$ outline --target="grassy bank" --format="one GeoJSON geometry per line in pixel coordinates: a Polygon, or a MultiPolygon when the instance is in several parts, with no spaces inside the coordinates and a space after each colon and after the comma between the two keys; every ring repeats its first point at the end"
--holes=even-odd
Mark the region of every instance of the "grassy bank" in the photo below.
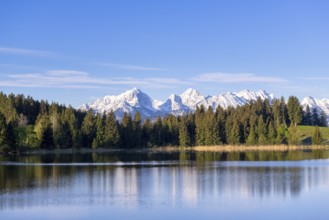
{"type": "Polygon", "coordinates": [[[283,151],[304,150],[317,150],[321,149],[325,150],[329,150],[329,145],[259,145],[255,146],[241,145],[220,145],[216,146],[205,146],[183,147],[164,147],[154,148],[153,151],[199,151],[220,152],[237,152],[258,151],[283,151]]]}

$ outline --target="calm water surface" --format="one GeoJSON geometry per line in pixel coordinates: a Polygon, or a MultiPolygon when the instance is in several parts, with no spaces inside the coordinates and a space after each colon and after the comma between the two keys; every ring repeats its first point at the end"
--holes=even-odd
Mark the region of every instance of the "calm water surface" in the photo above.
{"type": "Polygon", "coordinates": [[[263,152],[233,153],[196,152],[170,153],[131,152],[130,151],[101,154],[92,154],[58,155],[54,154],[22,157],[0,157],[0,219],[127,219],[259,219],[329,219],[328,207],[329,195],[329,151],[263,152]]]}

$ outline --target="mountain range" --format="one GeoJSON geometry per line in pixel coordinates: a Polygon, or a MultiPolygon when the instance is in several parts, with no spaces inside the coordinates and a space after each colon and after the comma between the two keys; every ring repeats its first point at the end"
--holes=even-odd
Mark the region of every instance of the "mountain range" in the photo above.
{"type": "MultiPolygon", "coordinates": [[[[118,120],[122,119],[123,114],[126,112],[134,115],[138,110],[141,114],[142,118],[155,118],[158,116],[164,116],[169,114],[180,115],[193,111],[199,106],[203,105],[207,107],[210,106],[215,110],[219,105],[225,109],[230,106],[235,107],[243,105],[247,103],[251,100],[256,101],[259,97],[263,100],[268,98],[270,102],[275,98],[273,94],[269,94],[264,90],[256,91],[245,90],[238,92],[228,92],[217,95],[209,96],[211,95],[205,97],[196,90],[191,88],[188,89],[180,95],[171,94],[168,99],[164,102],[157,100],[152,100],[149,95],[136,88],[134,88],[119,95],[112,95],[101,98],[91,103],[82,105],[79,109],[85,111],[92,109],[96,113],[107,113],[111,111],[114,111],[118,120]]],[[[329,99],[318,99],[308,96],[301,101],[301,104],[305,110],[307,104],[311,109],[316,108],[319,112],[323,110],[329,117],[329,99]]]]}

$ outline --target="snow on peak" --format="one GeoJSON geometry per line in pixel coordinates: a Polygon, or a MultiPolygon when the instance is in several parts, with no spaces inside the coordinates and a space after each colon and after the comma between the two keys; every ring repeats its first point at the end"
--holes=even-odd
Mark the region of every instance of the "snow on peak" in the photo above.
{"type": "Polygon", "coordinates": [[[189,107],[183,104],[182,99],[180,96],[173,94],[171,94],[165,103],[164,103],[160,106],[160,110],[164,113],[166,114],[170,113],[176,115],[180,115],[189,112],[189,107]]]}
{"type": "Polygon", "coordinates": [[[190,108],[190,109],[195,110],[197,106],[203,105],[207,106],[206,100],[205,97],[200,94],[197,90],[190,88],[188,89],[180,95],[181,99],[182,99],[182,103],[190,108]]]}
{"type": "Polygon", "coordinates": [[[237,95],[237,96],[245,99],[246,100],[251,101],[256,101],[259,96],[262,100],[269,99],[270,103],[273,100],[274,96],[275,95],[267,93],[265,90],[260,90],[257,92],[256,92],[249,90],[243,90],[235,94],[237,95]]]}
{"type": "Polygon", "coordinates": [[[317,99],[310,96],[307,96],[306,98],[305,96],[301,102],[301,104],[304,110],[306,110],[306,108],[308,105],[310,109],[317,109],[318,113],[320,113],[322,111],[326,114],[328,119],[329,119],[329,99],[317,99]]]}
{"type": "MultiPolygon", "coordinates": [[[[107,113],[111,111],[115,112],[117,119],[120,120],[125,112],[129,113],[133,115],[138,111],[140,112],[142,117],[144,118],[148,117],[153,118],[170,114],[179,115],[186,114],[189,112],[194,111],[199,106],[203,105],[206,107],[211,106],[215,110],[219,105],[225,109],[231,106],[235,107],[243,105],[251,101],[255,101],[259,98],[263,99],[269,99],[270,103],[274,98],[273,94],[269,94],[264,90],[255,91],[247,90],[243,90],[236,93],[228,92],[217,95],[209,96],[205,97],[196,90],[191,88],[188,89],[180,95],[171,94],[168,99],[164,102],[157,100],[152,100],[147,94],[136,88],[134,88],[121,94],[106,96],[91,103],[82,105],[79,110],[86,111],[91,109],[96,113],[107,113]]],[[[311,109],[316,108],[318,112],[323,111],[329,116],[329,99],[317,99],[309,96],[302,99],[301,104],[305,110],[308,105],[311,109]]]]}
{"type": "Polygon", "coordinates": [[[181,97],[185,96],[188,97],[197,96],[201,96],[201,95],[197,90],[190,88],[188,89],[184,92],[181,94],[181,97]]]}

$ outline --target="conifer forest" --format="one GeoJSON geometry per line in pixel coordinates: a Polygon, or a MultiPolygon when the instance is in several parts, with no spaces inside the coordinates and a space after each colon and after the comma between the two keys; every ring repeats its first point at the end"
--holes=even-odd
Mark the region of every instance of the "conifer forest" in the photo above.
{"type": "MultiPolygon", "coordinates": [[[[325,113],[308,107],[303,110],[297,97],[291,95],[286,102],[284,98],[274,99],[271,103],[267,100],[252,101],[245,105],[235,108],[230,107],[226,109],[219,107],[215,109],[202,106],[198,107],[195,112],[180,116],[168,115],[164,117],[142,119],[138,111],[134,116],[125,113],[121,121],[117,120],[113,111],[107,114],[95,114],[91,111],[85,112],[69,107],[55,103],[50,104],[46,101],[36,101],[32,97],[21,95],[6,95],[0,92],[0,147],[7,150],[32,149],[81,148],[145,148],[163,146],[181,146],[185,147],[192,146],[229,145],[279,145],[284,144],[295,145],[299,144],[300,136],[296,125],[327,126],[327,119],[325,113]]],[[[321,144],[321,133],[315,126],[314,144],[321,144]]]]}

